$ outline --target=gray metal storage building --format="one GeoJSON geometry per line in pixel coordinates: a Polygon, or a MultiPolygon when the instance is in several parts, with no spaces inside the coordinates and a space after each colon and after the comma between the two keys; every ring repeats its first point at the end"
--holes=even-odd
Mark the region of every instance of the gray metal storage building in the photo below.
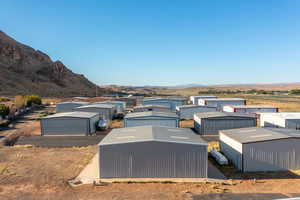
{"type": "Polygon", "coordinates": [[[286,112],[284,113],[259,113],[260,117],[260,122],[261,126],[270,127],[287,128],[291,129],[295,129],[300,130],[300,112],[286,112]]]}
{"type": "Polygon", "coordinates": [[[113,129],[99,144],[99,154],[100,178],[207,178],[207,143],[189,129],[185,128],[151,127],[153,126],[142,126],[129,128],[113,129]]]}
{"type": "Polygon", "coordinates": [[[125,116],[124,121],[124,127],[132,127],[149,125],[154,126],[160,126],[175,127],[179,127],[179,117],[175,114],[177,113],[169,112],[159,112],[149,111],[147,112],[140,112],[130,113],[125,116]]]}
{"type": "Polygon", "coordinates": [[[291,129],[273,128],[264,128],[252,127],[254,128],[249,128],[226,130],[219,131],[220,139],[220,144],[221,150],[228,159],[240,170],[244,172],[265,171],[300,170],[300,131],[291,129]]]}
{"type": "Polygon", "coordinates": [[[116,107],[116,112],[119,113],[123,113],[125,111],[126,107],[126,102],[122,101],[103,101],[101,102],[95,102],[92,104],[108,104],[115,105],[116,107]]]}
{"type": "Polygon", "coordinates": [[[190,96],[190,101],[193,103],[191,104],[198,105],[198,100],[201,99],[207,99],[214,98],[214,99],[218,97],[215,96],[190,96]]]}
{"type": "Polygon", "coordinates": [[[228,112],[246,113],[256,113],[260,112],[263,113],[267,112],[269,113],[278,112],[278,108],[273,106],[263,105],[228,105],[223,107],[223,111],[228,112]]]}
{"type": "Polygon", "coordinates": [[[45,135],[49,136],[54,135],[88,135],[92,133],[96,132],[96,127],[97,123],[99,120],[99,114],[97,113],[85,112],[68,112],[64,113],[59,113],[42,118],[40,122],[41,126],[41,135],[45,135]]]}
{"type": "Polygon", "coordinates": [[[56,113],[67,112],[72,112],[74,108],[90,104],[87,102],[62,102],[57,104],[56,105],[56,113]]]}
{"type": "Polygon", "coordinates": [[[223,109],[223,106],[228,105],[246,105],[246,100],[239,98],[218,98],[216,99],[199,99],[198,101],[198,105],[202,105],[218,107],[216,108],[220,111],[224,110],[223,109]]]}
{"type": "Polygon", "coordinates": [[[144,112],[149,111],[164,112],[169,112],[171,111],[169,107],[165,106],[157,105],[140,105],[142,106],[137,106],[133,108],[133,112],[144,112]]]}
{"type": "Polygon", "coordinates": [[[75,111],[86,112],[90,112],[99,113],[101,119],[110,120],[113,118],[116,113],[116,106],[109,104],[92,104],[88,105],[79,107],[72,109],[75,111]]]}
{"type": "Polygon", "coordinates": [[[121,101],[122,101],[126,103],[126,107],[132,107],[137,105],[137,98],[133,97],[119,97],[121,98],[117,98],[114,100],[121,101]]]}
{"type": "Polygon", "coordinates": [[[142,105],[158,105],[165,106],[175,111],[176,107],[177,106],[184,105],[186,104],[186,100],[183,98],[174,98],[168,97],[170,98],[146,98],[142,101],[142,105]]]}
{"type": "Polygon", "coordinates": [[[183,105],[181,106],[177,106],[176,108],[176,112],[180,119],[193,119],[194,115],[194,114],[198,113],[207,112],[216,112],[216,107],[207,106],[189,105],[183,105]]]}
{"type": "Polygon", "coordinates": [[[255,127],[257,123],[256,115],[239,113],[219,112],[208,112],[206,113],[198,113],[194,115],[194,127],[197,132],[201,134],[217,134],[219,130],[223,130],[236,128],[255,127]]]}

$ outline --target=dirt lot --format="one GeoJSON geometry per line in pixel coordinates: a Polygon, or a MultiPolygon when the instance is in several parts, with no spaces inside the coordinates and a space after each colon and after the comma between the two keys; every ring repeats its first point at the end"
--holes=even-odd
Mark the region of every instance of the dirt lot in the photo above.
{"type": "Polygon", "coordinates": [[[176,184],[174,183],[114,183],[101,186],[94,186],[90,185],[71,188],[67,183],[68,180],[74,178],[89,161],[93,156],[97,150],[96,145],[82,148],[41,148],[33,147],[29,148],[23,147],[2,147],[0,150],[0,199],[20,199],[24,200],[35,199],[100,199],[190,199],[231,199],[236,198],[243,199],[269,199],[281,197],[291,197],[300,195],[300,179],[296,176],[289,175],[285,176],[273,177],[273,179],[261,178],[261,176],[252,175],[245,180],[238,179],[233,181],[234,185],[225,185],[198,183],[197,184],[185,183],[176,184]]]}
{"type": "MultiPolygon", "coordinates": [[[[295,173],[251,174],[241,174],[231,167],[220,168],[228,177],[233,179],[233,185],[228,185],[205,183],[139,183],[114,183],[101,186],[86,185],[73,188],[68,185],[67,181],[77,176],[95,154],[97,150],[97,145],[78,148],[73,147],[65,148],[46,148],[27,146],[22,146],[0,147],[0,199],[44,200],[93,199],[134,199],[138,200],[145,199],[172,199],[219,200],[217,199],[230,200],[240,199],[247,200],[264,200],[300,196],[300,177],[295,173]]],[[[6,131],[1,131],[0,134],[4,135],[15,132],[27,135],[39,135],[39,121],[31,120],[37,116],[37,113],[33,113],[14,124],[13,127],[6,131]]],[[[282,110],[296,108],[299,104],[294,102],[290,104],[273,101],[282,105],[282,110]]],[[[185,127],[192,127],[193,124],[191,120],[181,121],[181,125],[185,127]]],[[[121,121],[114,121],[112,127],[121,127],[121,121]]],[[[260,102],[269,103],[269,101],[259,99],[253,101],[253,103],[260,102]]],[[[217,145],[212,140],[211,145],[217,145]]]]}

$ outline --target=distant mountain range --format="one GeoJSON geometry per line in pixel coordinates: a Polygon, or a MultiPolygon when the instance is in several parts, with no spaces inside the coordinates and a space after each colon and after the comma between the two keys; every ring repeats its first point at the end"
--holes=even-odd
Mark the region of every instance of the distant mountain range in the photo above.
{"type": "MultiPolygon", "coordinates": [[[[0,95],[13,95],[38,94],[44,96],[55,96],[59,97],[61,96],[65,97],[70,96],[95,96],[95,88],[97,86],[82,75],[74,73],[69,69],[60,61],[53,62],[48,55],[18,42],[0,30],[0,95]]],[[[102,90],[98,89],[98,94],[101,94],[102,90]]]]}

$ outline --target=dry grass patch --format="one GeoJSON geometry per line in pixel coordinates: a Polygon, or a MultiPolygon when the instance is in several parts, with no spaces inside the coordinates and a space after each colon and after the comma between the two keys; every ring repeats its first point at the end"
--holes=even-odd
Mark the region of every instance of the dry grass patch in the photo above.
{"type": "Polygon", "coordinates": [[[212,141],[208,142],[208,152],[209,152],[213,149],[217,149],[215,150],[220,151],[220,146],[218,141],[212,141]]]}
{"type": "Polygon", "coordinates": [[[183,128],[194,128],[194,121],[192,120],[181,120],[180,123],[180,127],[183,128]]]}
{"type": "Polygon", "coordinates": [[[110,128],[122,128],[123,126],[123,120],[117,119],[113,120],[112,120],[110,124],[110,128]]]}

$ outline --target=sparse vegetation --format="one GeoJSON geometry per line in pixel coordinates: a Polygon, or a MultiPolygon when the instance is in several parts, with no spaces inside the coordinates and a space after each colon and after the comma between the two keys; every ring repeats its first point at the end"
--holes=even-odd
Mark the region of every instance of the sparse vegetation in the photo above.
{"type": "Polygon", "coordinates": [[[42,100],[40,96],[36,95],[32,95],[28,96],[16,96],[15,98],[15,102],[16,108],[22,108],[26,106],[27,107],[29,107],[33,105],[33,104],[40,105],[42,104],[42,100]]]}
{"type": "Polygon", "coordinates": [[[207,90],[202,90],[197,93],[201,95],[206,95],[210,94],[215,95],[230,95],[243,94],[247,94],[264,95],[273,95],[283,93],[288,93],[288,91],[284,91],[270,90],[260,90],[254,89],[242,90],[236,89],[238,90],[229,90],[231,89],[224,90],[220,90],[212,88],[207,90]]]}
{"type": "Polygon", "coordinates": [[[0,97],[0,102],[5,102],[10,101],[10,99],[5,97],[0,97]]]}
{"type": "Polygon", "coordinates": [[[300,89],[292,89],[294,90],[290,90],[289,93],[291,95],[300,95],[300,89]]]}
{"type": "Polygon", "coordinates": [[[208,152],[209,152],[213,149],[217,149],[215,150],[220,151],[220,146],[218,141],[210,141],[212,142],[208,142],[208,152]]]}
{"type": "Polygon", "coordinates": [[[40,96],[36,95],[29,95],[31,96],[27,96],[26,101],[26,106],[30,107],[31,106],[34,104],[39,105],[43,104],[42,103],[42,100],[40,96]]]}
{"type": "Polygon", "coordinates": [[[10,111],[9,107],[4,104],[0,104],[0,116],[3,117],[7,116],[8,115],[10,111]]]}

